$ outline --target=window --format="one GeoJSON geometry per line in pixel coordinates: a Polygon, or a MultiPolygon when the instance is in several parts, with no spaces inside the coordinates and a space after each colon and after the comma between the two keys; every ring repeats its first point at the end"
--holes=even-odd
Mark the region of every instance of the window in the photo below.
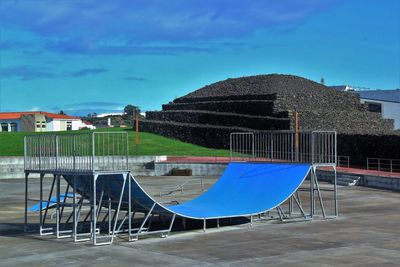
{"type": "Polygon", "coordinates": [[[67,121],[66,124],[66,130],[68,131],[72,130],[72,122],[71,121],[67,121]]]}
{"type": "Polygon", "coordinates": [[[17,132],[17,123],[12,123],[10,124],[11,132],[17,132]]]}
{"type": "Polygon", "coordinates": [[[42,126],[40,127],[45,128],[46,128],[46,121],[42,121],[42,126]]]}
{"type": "Polygon", "coordinates": [[[381,103],[365,102],[367,104],[368,108],[369,111],[372,112],[382,113],[382,105],[381,103]]]}
{"type": "Polygon", "coordinates": [[[8,123],[1,123],[1,131],[4,132],[8,132],[8,123]]]}

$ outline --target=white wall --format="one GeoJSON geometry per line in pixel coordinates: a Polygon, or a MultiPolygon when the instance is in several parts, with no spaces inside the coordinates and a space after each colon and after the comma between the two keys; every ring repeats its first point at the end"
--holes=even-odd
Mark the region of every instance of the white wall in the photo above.
{"type": "Polygon", "coordinates": [[[361,99],[361,103],[369,102],[370,103],[380,103],[382,106],[382,117],[385,118],[390,119],[394,119],[394,129],[400,129],[400,103],[394,102],[390,102],[374,100],[366,99],[361,99]]]}
{"type": "Polygon", "coordinates": [[[65,122],[70,121],[72,122],[72,130],[78,130],[86,126],[82,121],[83,120],[69,120],[61,119],[63,120],[57,119],[53,119],[48,125],[47,129],[50,131],[61,131],[66,129],[60,129],[61,127],[61,121],[65,122]]]}
{"type": "Polygon", "coordinates": [[[47,123],[47,125],[46,130],[49,131],[60,131],[60,120],[51,120],[51,121],[47,123]]]}
{"type": "Polygon", "coordinates": [[[72,120],[72,130],[80,130],[78,129],[82,128],[82,124],[83,124],[81,120],[72,120]]]}

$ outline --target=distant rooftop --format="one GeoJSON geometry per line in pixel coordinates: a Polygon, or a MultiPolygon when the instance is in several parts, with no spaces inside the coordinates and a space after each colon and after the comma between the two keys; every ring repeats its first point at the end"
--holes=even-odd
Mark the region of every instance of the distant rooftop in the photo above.
{"type": "Polygon", "coordinates": [[[53,119],[79,119],[79,118],[72,116],[65,115],[52,113],[48,112],[38,111],[29,111],[27,112],[0,112],[0,119],[20,119],[22,115],[30,115],[41,114],[53,119]]]}
{"type": "Polygon", "coordinates": [[[358,87],[347,85],[338,85],[336,86],[328,86],[331,88],[335,89],[339,91],[345,91],[357,93],[360,97],[360,98],[374,100],[392,102],[400,103],[400,89],[389,90],[379,89],[371,89],[362,87],[358,87]]]}
{"type": "Polygon", "coordinates": [[[122,112],[115,112],[113,113],[105,113],[96,115],[97,118],[102,118],[110,116],[121,116],[125,114],[122,112]]]}
{"type": "Polygon", "coordinates": [[[383,101],[400,103],[400,89],[396,89],[394,90],[373,90],[357,91],[357,93],[361,96],[359,97],[365,99],[378,100],[383,101]]]}

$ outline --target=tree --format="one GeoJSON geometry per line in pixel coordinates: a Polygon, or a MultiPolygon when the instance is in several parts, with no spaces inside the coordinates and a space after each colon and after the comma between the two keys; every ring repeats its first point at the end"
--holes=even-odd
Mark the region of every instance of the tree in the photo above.
{"type": "Polygon", "coordinates": [[[66,115],[66,113],[62,110],[60,110],[58,114],[61,115],[66,115]]]}
{"type": "Polygon", "coordinates": [[[139,112],[140,114],[140,108],[137,106],[133,106],[135,105],[127,104],[129,105],[125,106],[124,111],[125,115],[130,116],[132,116],[135,112],[139,112]]]}
{"type": "Polygon", "coordinates": [[[320,83],[324,85],[325,85],[325,81],[323,77],[321,77],[320,83]]]}

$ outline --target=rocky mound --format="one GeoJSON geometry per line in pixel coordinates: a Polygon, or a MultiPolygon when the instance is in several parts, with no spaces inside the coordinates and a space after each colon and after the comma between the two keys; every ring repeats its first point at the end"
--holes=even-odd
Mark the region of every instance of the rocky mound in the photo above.
{"type": "Polygon", "coordinates": [[[247,130],[294,130],[295,124],[295,111],[299,112],[301,130],[336,130],[339,134],[356,135],[372,135],[393,134],[393,121],[384,119],[378,114],[367,111],[361,103],[358,95],[347,92],[342,92],[304,78],[290,75],[271,74],[229,79],[211,84],[178,98],[167,104],[163,105],[163,111],[148,112],[148,118],[142,121],[142,130],[151,132],[210,147],[220,148],[229,146],[229,132],[247,130]]]}

